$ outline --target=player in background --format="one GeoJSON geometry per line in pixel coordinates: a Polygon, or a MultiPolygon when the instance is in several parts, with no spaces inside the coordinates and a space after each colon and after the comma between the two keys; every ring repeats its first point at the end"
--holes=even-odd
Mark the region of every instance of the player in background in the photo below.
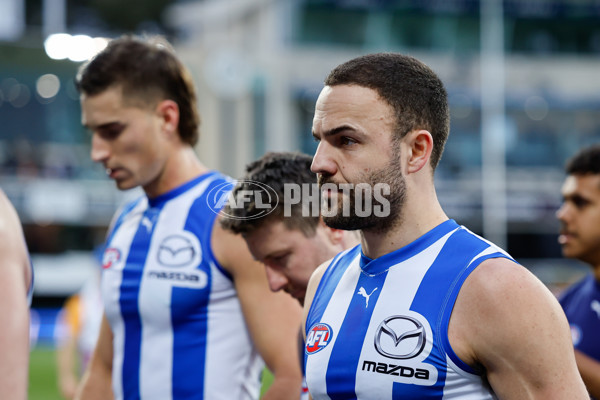
{"type": "MultiPolygon", "coordinates": [[[[247,165],[245,174],[236,185],[232,192],[232,200],[224,208],[221,223],[224,228],[242,236],[254,258],[264,265],[271,290],[275,292],[283,290],[303,304],[307,285],[311,275],[320,264],[334,257],[338,253],[359,243],[357,233],[331,228],[325,225],[319,214],[320,205],[319,192],[316,182],[316,175],[309,170],[313,157],[300,153],[282,152],[276,153],[269,153],[247,165]]],[[[299,330],[300,355],[303,361],[303,344],[302,335],[299,330]]],[[[307,389],[303,387],[303,396],[307,397],[307,389]]]]}
{"type": "Polygon", "coordinates": [[[33,276],[29,256],[20,221],[16,211],[4,193],[0,188],[0,255],[1,253],[0,270],[3,276],[0,280],[0,292],[2,296],[0,302],[0,398],[8,400],[23,400],[27,399],[29,355],[29,306],[33,289],[33,276]]]}
{"type": "Polygon", "coordinates": [[[362,56],[341,64],[331,71],[317,100],[312,132],[319,143],[311,166],[321,184],[324,208],[339,210],[323,220],[336,229],[361,230],[361,245],[339,256],[312,275],[305,301],[306,378],[312,398],[401,399],[588,399],[588,395],[576,367],[566,319],[555,297],[537,278],[500,249],[447,217],[438,201],[434,184],[434,173],[449,133],[449,113],[446,90],[437,75],[426,65],[412,57],[395,53],[381,53],[362,56]]]}
{"type": "Polygon", "coordinates": [[[303,304],[306,288],[311,275],[318,266],[342,251],[359,243],[357,233],[331,228],[325,225],[319,214],[320,201],[315,174],[310,171],[312,157],[301,153],[282,152],[278,153],[272,152],[247,165],[245,175],[239,180],[232,193],[234,201],[225,206],[221,223],[224,228],[242,236],[245,240],[252,255],[264,265],[271,290],[275,292],[282,289],[303,304]],[[256,206],[257,199],[264,205],[269,205],[268,214],[256,206]],[[266,195],[258,198],[251,195],[250,201],[244,201],[249,192],[266,195]],[[313,194],[312,199],[308,196],[302,198],[303,187],[306,195],[313,194]],[[265,185],[271,193],[263,192],[265,185]],[[266,197],[273,193],[277,195],[266,197]],[[232,204],[240,205],[235,208],[232,204]],[[316,207],[312,207],[312,200],[316,207]],[[288,211],[286,216],[286,202],[288,211]]]}
{"type": "Polygon", "coordinates": [[[582,149],[568,161],[565,169],[567,176],[562,187],[563,204],[557,212],[557,217],[561,225],[559,240],[564,256],[582,261],[590,266],[591,272],[578,282],[565,290],[560,296],[559,300],[569,320],[577,365],[588,390],[594,399],[600,399],[600,145],[596,144],[582,149]]]}
{"type": "Polygon", "coordinates": [[[211,196],[229,183],[231,179],[203,165],[193,150],[199,135],[195,91],[190,75],[167,42],[160,39],[143,39],[125,36],[111,41],[106,48],[81,68],[77,77],[77,85],[81,95],[82,123],[91,133],[91,159],[102,164],[119,189],[124,190],[140,186],[145,194],[117,212],[109,230],[103,261],[102,293],[105,313],[97,345],[76,398],[86,400],[115,398],[148,400],[207,399],[258,399],[263,358],[275,379],[263,399],[293,399],[300,390],[302,376],[298,365],[295,336],[300,314],[299,305],[287,296],[270,292],[263,267],[251,257],[242,238],[222,230],[217,219],[218,209],[211,196]]]}

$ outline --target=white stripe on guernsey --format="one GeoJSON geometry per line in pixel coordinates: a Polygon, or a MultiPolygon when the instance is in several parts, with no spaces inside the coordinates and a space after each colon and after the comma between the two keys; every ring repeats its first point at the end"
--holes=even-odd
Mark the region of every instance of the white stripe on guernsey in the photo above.
{"type": "Polygon", "coordinates": [[[141,337],[140,366],[140,398],[168,400],[172,398],[173,339],[171,327],[171,290],[167,290],[165,283],[155,279],[146,279],[148,272],[156,262],[158,242],[170,234],[181,232],[185,226],[191,205],[213,179],[209,178],[182,194],[167,202],[161,211],[155,225],[140,287],[138,301],[142,333],[141,337]],[[157,364],[163,367],[156,368],[157,364]]]}
{"type": "Polygon", "coordinates": [[[128,213],[128,217],[122,223],[111,242],[120,243],[121,247],[117,248],[121,252],[119,260],[115,265],[110,268],[103,271],[103,276],[106,274],[111,274],[111,279],[102,279],[102,295],[107,315],[110,313],[111,327],[113,333],[113,352],[112,383],[115,400],[119,400],[123,399],[122,377],[122,368],[124,356],[124,323],[121,315],[120,304],[120,289],[122,278],[122,271],[129,254],[131,245],[144,211],[147,207],[147,199],[143,199],[128,213]],[[108,282],[112,282],[112,287],[108,287],[108,282]]]}
{"type": "MultiPolygon", "coordinates": [[[[206,365],[212,368],[205,368],[204,400],[228,400],[232,399],[249,400],[258,398],[260,389],[257,379],[253,387],[244,388],[239,382],[248,382],[248,376],[258,376],[257,370],[261,370],[264,364],[254,349],[244,319],[236,317],[242,315],[241,306],[237,299],[220,299],[215,296],[211,295],[208,315],[207,328],[206,365]],[[235,356],[239,360],[254,359],[254,362],[223,362],[231,357],[231,342],[223,339],[223,330],[217,327],[226,327],[230,332],[235,332],[240,344],[244,342],[248,345],[243,346],[240,353],[235,356]],[[232,391],[236,389],[240,389],[236,394],[232,391]],[[226,392],[223,388],[228,388],[226,392]]],[[[223,275],[214,263],[211,263],[212,277],[212,288],[221,285],[231,286],[231,281],[223,275]]],[[[211,290],[211,294],[224,292],[222,289],[211,290]]]]}
{"type": "Polygon", "coordinates": [[[491,246],[487,248],[475,256],[470,260],[468,265],[470,266],[473,262],[483,256],[484,256],[495,253],[503,253],[501,249],[496,247],[492,244],[490,243],[491,246]]]}
{"type": "MultiPolygon", "coordinates": [[[[369,327],[366,333],[361,353],[360,360],[376,360],[380,358],[374,346],[374,338],[378,327],[383,320],[390,316],[399,315],[411,316],[416,314],[409,310],[422,280],[448,239],[455,231],[451,231],[422,252],[400,263],[390,267],[383,287],[374,309],[369,327]]],[[[392,383],[387,375],[381,374],[369,374],[361,373],[361,365],[358,364],[356,382],[357,400],[370,400],[370,393],[381,392],[381,386],[391,385],[385,392],[392,394],[392,383]]],[[[433,345],[431,328],[427,324],[426,329],[427,343],[422,353],[416,359],[404,360],[403,364],[412,368],[423,368],[429,370],[434,384],[437,379],[437,371],[434,367],[421,363],[425,357],[430,354],[433,345]]],[[[394,380],[401,382],[407,378],[398,377],[394,380]]],[[[424,318],[419,318],[422,322],[424,318]]]]}
{"type": "MultiPolygon", "coordinates": [[[[324,349],[320,350],[318,360],[317,357],[307,357],[307,371],[311,371],[311,376],[306,378],[313,380],[309,385],[313,387],[326,388],[326,375],[328,364],[327,362],[319,362],[330,359],[332,349],[335,347],[338,334],[352,298],[352,295],[345,298],[339,292],[345,292],[354,293],[361,271],[359,264],[360,258],[360,254],[358,254],[344,273],[337,286],[322,317],[321,321],[327,321],[333,332],[333,336],[330,342],[324,349]]],[[[319,400],[330,399],[325,395],[319,397],[319,400]]]]}
{"type": "Polygon", "coordinates": [[[446,362],[448,366],[445,384],[443,390],[443,395],[442,400],[491,400],[495,399],[486,389],[485,385],[482,385],[480,376],[468,373],[460,368],[453,362],[451,358],[447,356],[446,358],[446,362]],[[465,382],[467,379],[468,383],[465,382]]]}

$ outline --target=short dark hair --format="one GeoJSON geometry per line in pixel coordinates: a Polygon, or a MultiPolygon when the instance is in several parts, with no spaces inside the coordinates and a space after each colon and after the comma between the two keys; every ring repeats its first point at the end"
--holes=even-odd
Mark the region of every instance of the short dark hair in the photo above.
{"type": "Polygon", "coordinates": [[[449,133],[449,110],[446,89],[437,75],[426,65],[413,57],[396,53],[377,53],[357,57],[338,66],[332,70],[324,82],[326,86],[347,85],[356,85],[372,89],[377,92],[379,96],[393,108],[396,120],[396,130],[397,138],[402,138],[409,132],[416,129],[424,129],[430,132],[433,138],[434,145],[431,157],[431,165],[435,169],[440,161],[449,133]]]}
{"type": "Polygon", "coordinates": [[[162,36],[140,37],[126,35],[109,41],[107,47],[86,63],[81,66],[76,77],[76,85],[80,93],[92,96],[102,93],[110,87],[121,86],[124,101],[143,106],[153,106],[166,99],[171,100],[178,104],[180,114],[178,131],[182,141],[193,146],[197,143],[200,120],[197,109],[195,88],[190,72],[177,57],[171,45],[162,36]]]}
{"type": "Polygon", "coordinates": [[[584,148],[583,148],[567,161],[565,169],[566,173],[570,175],[600,174],[600,144],[595,144],[584,148]]]}
{"type": "Polygon", "coordinates": [[[319,220],[319,215],[302,216],[303,203],[290,204],[291,215],[284,217],[285,183],[304,184],[312,184],[311,188],[318,197],[320,206],[320,192],[317,187],[317,177],[310,169],[313,158],[305,154],[294,152],[269,152],[257,160],[250,163],[246,167],[246,172],[244,176],[236,185],[233,190],[232,195],[237,199],[241,191],[250,189],[248,185],[254,185],[250,181],[269,186],[278,196],[277,205],[269,204],[276,209],[264,217],[253,218],[259,211],[254,202],[245,202],[243,207],[232,208],[228,203],[223,210],[225,216],[221,220],[222,227],[235,233],[248,234],[261,226],[265,221],[282,220],[288,229],[300,229],[306,237],[314,236],[319,220]]]}

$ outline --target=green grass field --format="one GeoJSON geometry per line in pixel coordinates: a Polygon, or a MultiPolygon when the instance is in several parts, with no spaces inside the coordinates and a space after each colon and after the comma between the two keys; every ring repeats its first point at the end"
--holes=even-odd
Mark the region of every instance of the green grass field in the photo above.
{"type": "Polygon", "coordinates": [[[32,350],[30,358],[29,383],[29,400],[64,400],[59,393],[57,387],[55,353],[53,347],[45,347],[39,346],[32,350]]]}
{"type": "MultiPolygon", "coordinates": [[[[57,387],[55,353],[53,347],[38,346],[32,350],[30,358],[29,389],[29,400],[64,400],[59,393],[57,387]]],[[[263,376],[263,392],[270,384],[272,380],[272,376],[269,371],[265,369],[263,376]]]]}

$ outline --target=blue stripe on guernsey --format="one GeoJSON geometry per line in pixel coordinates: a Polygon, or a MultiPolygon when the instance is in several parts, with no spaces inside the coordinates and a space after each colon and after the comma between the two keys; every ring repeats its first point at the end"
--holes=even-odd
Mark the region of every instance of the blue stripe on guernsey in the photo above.
{"type": "Polygon", "coordinates": [[[113,389],[116,400],[227,400],[231,399],[254,400],[258,398],[260,386],[259,375],[263,365],[251,341],[232,279],[217,263],[211,249],[211,231],[217,215],[206,198],[211,189],[231,180],[216,172],[209,172],[159,197],[149,200],[144,196],[126,207],[115,220],[108,238],[102,281],[102,290],[106,314],[113,332],[113,389]]]}
{"type": "MultiPolygon", "coordinates": [[[[141,352],[141,320],[137,303],[140,286],[134,283],[141,281],[150,245],[150,238],[154,230],[154,224],[150,232],[144,224],[140,224],[131,244],[125,267],[122,272],[119,303],[124,322],[125,337],[122,373],[123,396],[128,399],[140,399],[140,390],[139,371],[141,352]]],[[[146,217],[153,221],[160,211],[153,209],[146,209],[142,218],[142,222],[146,217]]]]}
{"type": "Polygon", "coordinates": [[[354,371],[357,370],[365,332],[367,331],[373,310],[386,277],[385,272],[373,277],[361,275],[358,280],[354,292],[358,293],[362,290],[366,296],[353,296],[338,335],[345,338],[344,347],[338,346],[333,348],[329,361],[326,378],[328,394],[332,400],[356,399],[354,371]],[[349,335],[350,330],[353,334],[349,335]]]}
{"type": "MultiPolygon", "coordinates": [[[[180,326],[178,319],[185,321],[189,313],[197,313],[198,317],[192,321],[188,321],[185,325],[185,329],[176,329],[173,334],[173,400],[186,399],[194,397],[200,400],[204,399],[203,387],[205,383],[200,379],[190,379],[186,377],[186,371],[196,370],[199,377],[205,377],[207,334],[208,326],[207,316],[208,312],[209,292],[186,288],[173,288],[171,303],[173,307],[171,317],[173,326],[180,326]],[[186,304],[193,304],[195,308],[201,309],[201,312],[186,309],[186,304]],[[191,303],[190,298],[197,298],[191,303]]],[[[209,215],[198,212],[204,209],[198,205],[206,204],[206,197],[211,188],[225,181],[219,179],[212,182],[200,197],[196,199],[189,211],[197,215],[190,215],[186,220],[185,230],[197,233],[200,237],[200,244],[210,244],[213,224],[216,218],[216,214],[209,215]]],[[[202,262],[217,264],[212,251],[208,251],[212,246],[203,245],[202,251],[209,257],[204,257],[202,262]]],[[[205,270],[207,274],[207,287],[211,287],[212,283],[211,269],[208,265],[205,270]]]]}
{"type": "Polygon", "coordinates": [[[111,229],[108,233],[105,243],[110,243],[115,233],[129,214],[136,207],[140,204],[140,202],[144,200],[144,197],[140,197],[130,203],[126,204],[121,211],[119,215],[113,224],[111,224],[111,229]]]}
{"type": "MultiPolygon", "coordinates": [[[[513,260],[507,254],[496,251],[494,251],[483,256],[478,257],[469,264],[462,273],[457,278],[451,289],[445,302],[441,322],[440,320],[439,328],[442,335],[442,341],[444,349],[455,365],[470,373],[481,375],[481,371],[475,370],[458,357],[450,345],[448,337],[448,327],[453,308],[463,283],[472,272],[476,268],[485,260],[493,258],[507,258],[513,260]]],[[[469,234],[474,242],[479,239],[469,234]]],[[[492,250],[496,250],[494,247],[484,246],[486,248],[492,250]]],[[[486,244],[482,240],[477,243],[486,244]]],[[[463,229],[462,232],[466,234],[467,231],[463,229]]]]}
{"type": "MultiPolygon", "coordinates": [[[[330,299],[335,288],[331,285],[325,284],[330,281],[338,282],[350,264],[340,264],[339,261],[344,255],[348,254],[348,257],[353,258],[360,253],[360,246],[357,245],[353,248],[345,251],[336,255],[328,267],[323,276],[315,293],[314,298],[330,299]]],[[[325,302],[317,302],[313,301],[308,314],[305,329],[307,334],[311,326],[321,320],[324,311],[328,304],[325,302]]]]}
{"type": "MultiPolygon", "coordinates": [[[[455,272],[447,267],[447,260],[453,260],[459,264],[468,265],[474,253],[478,253],[488,246],[481,241],[469,240],[471,235],[464,234],[459,230],[449,238],[426,273],[409,309],[420,314],[430,321],[439,323],[440,306],[446,302],[447,292],[436,290],[438,282],[453,281],[455,272]],[[462,242],[463,247],[456,246],[462,242]],[[465,241],[468,247],[465,249],[465,241]]],[[[437,389],[432,389],[427,392],[427,399],[442,399],[443,393],[443,383],[446,377],[445,365],[446,361],[445,354],[440,354],[436,347],[424,361],[435,366],[438,370],[437,389]]],[[[401,383],[394,383],[393,393],[399,395],[410,397],[423,394],[422,389],[415,385],[408,385],[401,383]]]]}

